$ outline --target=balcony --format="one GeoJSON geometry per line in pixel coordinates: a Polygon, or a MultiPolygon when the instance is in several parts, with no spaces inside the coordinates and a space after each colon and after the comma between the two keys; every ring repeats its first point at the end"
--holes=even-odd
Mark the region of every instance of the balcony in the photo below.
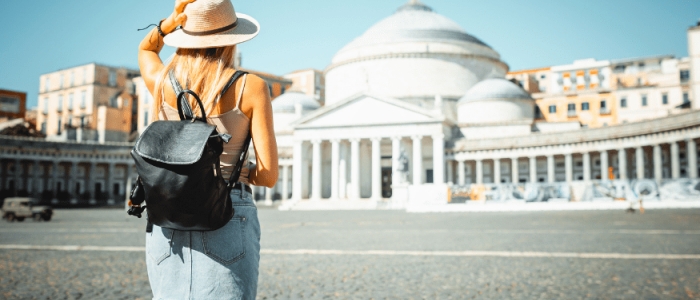
{"type": "Polygon", "coordinates": [[[576,117],[577,115],[576,111],[568,111],[567,114],[568,117],[576,117]]]}
{"type": "Polygon", "coordinates": [[[600,114],[603,115],[607,115],[611,114],[611,112],[609,108],[601,108],[600,110],[600,114]]]}

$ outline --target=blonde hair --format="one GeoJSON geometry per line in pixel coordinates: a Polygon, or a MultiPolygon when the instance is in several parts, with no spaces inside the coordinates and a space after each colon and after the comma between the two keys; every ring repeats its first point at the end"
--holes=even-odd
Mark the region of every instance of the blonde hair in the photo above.
{"type": "MultiPolygon", "coordinates": [[[[189,89],[195,92],[200,98],[203,103],[206,113],[210,114],[218,101],[219,94],[225,85],[229,80],[235,71],[234,65],[236,49],[236,45],[223,47],[203,49],[178,49],[172,59],[165,67],[162,72],[156,79],[154,91],[153,112],[153,121],[158,120],[158,117],[161,113],[162,104],[165,99],[164,88],[166,84],[170,85],[169,75],[170,69],[174,70],[175,76],[184,89],[189,89]]],[[[196,115],[201,114],[194,97],[189,97],[190,104],[196,115]]]]}

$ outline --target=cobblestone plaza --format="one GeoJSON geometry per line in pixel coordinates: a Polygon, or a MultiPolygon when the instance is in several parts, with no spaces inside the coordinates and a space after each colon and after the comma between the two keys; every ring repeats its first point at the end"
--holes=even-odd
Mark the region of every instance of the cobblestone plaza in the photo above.
{"type": "MultiPolygon", "coordinates": [[[[259,212],[262,229],[262,253],[258,292],[258,299],[665,299],[696,299],[700,292],[700,210],[647,210],[645,214],[629,214],[622,211],[413,214],[396,211],[366,211],[282,212],[262,208],[259,212]]],[[[126,219],[123,210],[58,210],[51,222],[0,223],[0,298],[12,299],[151,299],[146,272],[144,248],[144,220],[126,219]]]]}

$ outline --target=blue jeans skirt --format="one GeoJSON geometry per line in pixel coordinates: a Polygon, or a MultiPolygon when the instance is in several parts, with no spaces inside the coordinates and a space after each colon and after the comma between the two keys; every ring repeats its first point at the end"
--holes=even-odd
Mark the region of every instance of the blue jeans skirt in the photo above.
{"type": "Polygon", "coordinates": [[[152,232],[146,234],[146,257],[149,282],[155,299],[256,299],[260,250],[260,228],[256,207],[249,192],[233,189],[230,194],[235,212],[234,216],[228,224],[218,230],[201,232],[197,231],[181,231],[164,228],[154,225],[152,232]]]}

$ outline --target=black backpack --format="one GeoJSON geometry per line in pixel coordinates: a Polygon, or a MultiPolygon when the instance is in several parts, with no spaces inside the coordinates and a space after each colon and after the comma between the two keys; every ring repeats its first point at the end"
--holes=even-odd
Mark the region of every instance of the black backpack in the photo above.
{"type": "MultiPolygon", "coordinates": [[[[207,124],[205,110],[199,97],[192,90],[183,90],[171,71],[169,75],[177,96],[180,121],[157,121],[149,125],[137,141],[131,153],[134,160],[139,177],[132,195],[132,204],[139,204],[145,199],[147,206],[147,212],[149,223],[176,230],[205,231],[215,230],[224,226],[235,215],[229,193],[237,182],[251,140],[250,131],[245,139],[241,153],[228,182],[221,176],[220,156],[223,151],[223,144],[230,140],[231,136],[227,134],[219,134],[214,125],[207,124]],[[188,101],[188,94],[195,98],[201,111],[201,117],[195,117],[188,101]]],[[[236,80],[247,72],[237,71],[220,93],[222,97],[236,80]]]]}

